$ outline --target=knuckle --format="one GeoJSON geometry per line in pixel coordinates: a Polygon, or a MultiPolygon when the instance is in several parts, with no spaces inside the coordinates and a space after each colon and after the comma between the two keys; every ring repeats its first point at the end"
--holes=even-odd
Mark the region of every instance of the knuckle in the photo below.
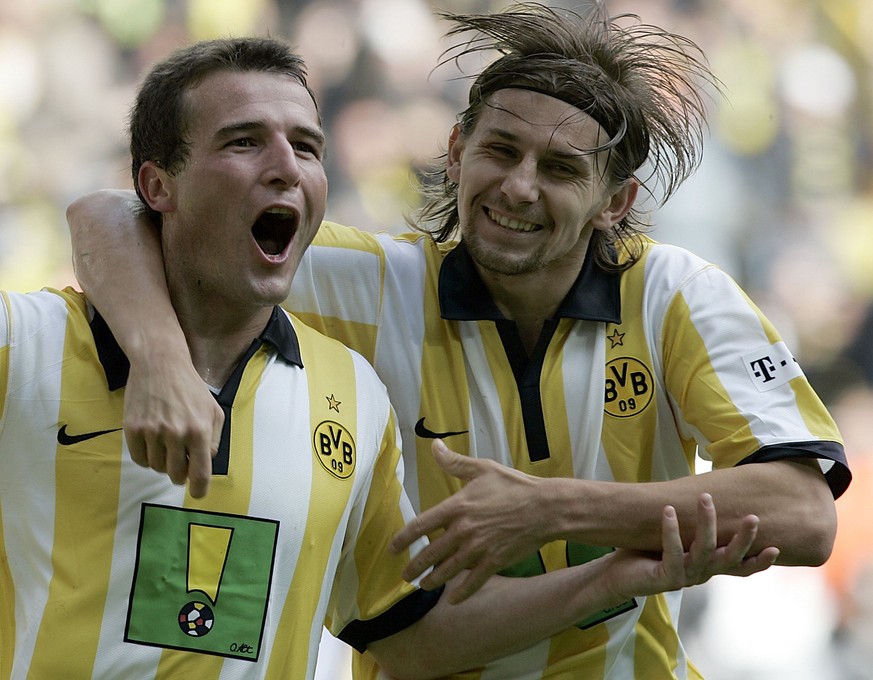
{"type": "Polygon", "coordinates": [[[493,554],[486,553],[479,561],[483,570],[492,573],[496,572],[506,560],[499,557],[493,554]]]}
{"type": "Polygon", "coordinates": [[[421,570],[432,564],[439,566],[440,560],[439,554],[429,546],[417,554],[411,563],[416,569],[421,570]]]}
{"type": "Polygon", "coordinates": [[[132,451],[130,455],[132,461],[139,466],[146,468],[150,467],[148,459],[144,454],[134,454],[132,451]]]}

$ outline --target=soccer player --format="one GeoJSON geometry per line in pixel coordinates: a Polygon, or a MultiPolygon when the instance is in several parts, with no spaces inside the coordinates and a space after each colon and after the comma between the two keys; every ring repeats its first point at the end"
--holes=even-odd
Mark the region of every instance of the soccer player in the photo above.
{"type": "MultiPolygon", "coordinates": [[[[827,559],[835,531],[834,501],[851,479],[837,429],[774,327],[726,274],[684,250],[656,243],[641,234],[643,217],[634,205],[641,184],[671,193],[692,173],[699,159],[704,109],[701,87],[713,80],[695,44],[661,29],[531,4],[492,15],[451,15],[454,34],[474,30],[467,53],[495,49],[500,56],[476,77],[422,216],[422,233],[393,238],[325,223],[303,262],[287,304],[303,319],[357,349],[374,364],[396,406],[403,440],[407,490],[420,516],[392,544],[396,550],[426,532],[436,539],[409,564],[408,578],[437,565],[422,582],[432,587],[469,568],[450,594],[463,601],[495,572],[529,577],[584,563],[616,547],[658,551],[661,507],[675,504],[687,544],[694,530],[696,498],[708,490],[720,511],[719,543],[737,531],[737,519],[754,512],[761,520],[753,550],[775,544],[783,564],[816,565],[827,559]],[[714,471],[695,475],[695,452],[712,459],[714,471]]],[[[71,207],[78,275],[140,366],[138,390],[127,411],[128,436],[139,461],[203,489],[215,412],[196,383],[183,347],[157,340],[172,336],[159,262],[145,271],[145,257],[122,256],[129,250],[156,252],[154,232],[134,221],[123,197],[105,193],[71,207]],[[149,299],[133,315],[129,303],[144,291],[149,299]]],[[[463,677],[699,678],[676,629],[681,593],[626,600],[566,627],[551,637],[463,677]]],[[[375,672],[373,659],[368,654],[356,659],[361,677],[375,672]]]]}
{"type": "Polygon", "coordinates": [[[756,533],[757,519],[749,516],[727,548],[717,548],[715,513],[710,497],[701,495],[698,543],[685,555],[674,510],[665,507],[661,527],[664,558],[619,551],[579,569],[550,574],[519,593],[514,580],[497,577],[459,608],[401,578],[405,554],[391,554],[386,543],[413,516],[403,488],[397,424],[383,384],[361,356],[304,325],[275,305],[286,298],[299,261],[323,219],[327,185],[322,162],[325,144],[316,103],[306,83],[304,65],[284,44],[263,38],[202,42],[173,54],[151,71],[140,90],[131,118],[132,169],[139,197],[158,227],[172,308],[199,374],[225,413],[208,497],[195,499],[166,477],[137,466],[123,449],[122,412],[129,363],[104,321],[82,294],[70,289],[0,296],[0,678],[312,678],[323,621],[344,641],[373,655],[393,676],[417,678],[444,675],[546,638],[576,619],[632,596],[699,582],[720,571],[750,573],[771,565],[778,551],[743,560],[756,533]]]}

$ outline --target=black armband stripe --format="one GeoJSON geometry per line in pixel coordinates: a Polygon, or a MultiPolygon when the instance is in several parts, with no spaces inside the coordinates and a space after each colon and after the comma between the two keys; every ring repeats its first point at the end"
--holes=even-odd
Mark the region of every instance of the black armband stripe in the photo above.
{"type": "Polygon", "coordinates": [[[835,499],[839,498],[848,487],[852,479],[852,475],[848,465],[843,446],[837,442],[817,440],[804,442],[793,442],[767,446],[763,447],[738,463],[738,465],[767,462],[797,458],[812,458],[824,461],[823,468],[823,473],[835,499]]]}
{"type": "Polygon", "coordinates": [[[443,591],[442,587],[430,591],[419,589],[404,598],[386,611],[372,619],[352,621],[339,633],[338,638],[360,652],[364,652],[369,643],[388,637],[408,627],[426,615],[437,603],[443,591]]]}

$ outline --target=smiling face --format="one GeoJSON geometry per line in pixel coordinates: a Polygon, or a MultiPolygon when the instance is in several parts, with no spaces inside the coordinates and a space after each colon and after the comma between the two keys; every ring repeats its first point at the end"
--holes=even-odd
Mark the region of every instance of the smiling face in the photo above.
{"type": "Polygon", "coordinates": [[[254,71],[221,71],[211,74],[186,94],[188,158],[173,176],[151,162],[143,164],[138,181],[151,207],[162,213],[162,240],[168,283],[177,309],[202,307],[227,313],[271,307],[285,299],[301,258],[320,225],[325,210],[327,182],[323,166],[324,139],[315,105],[308,91],[293,78],[280,74],[254,71]]]}
{"type": "Polygon", "coordinates": [[[634,181],[617,187],[608,183],[605,173],[606,153],[597,156],[587,151],[609,139],[598,123],[580,109],[548,95],[520,89],[502,89],[491,95],[470,135],[463,138],[455,129],[449,143],[447,176],[458,185],[458,210],[462,238],[484,277],[566,272],[571,284],[581,267],[592,230],[612,228],[629,210],[637,193],[634,181]]]}

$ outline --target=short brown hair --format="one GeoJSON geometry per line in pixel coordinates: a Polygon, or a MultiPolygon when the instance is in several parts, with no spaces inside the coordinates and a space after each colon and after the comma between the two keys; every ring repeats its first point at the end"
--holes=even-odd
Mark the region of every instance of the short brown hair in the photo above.
{"type": "Polygon", "coordinates": [[[249,37],[202,41],[176,51],[153,67],[142,83],[130,116],[129,130],[132,175],[137,194],[143,199],[138,186],[138,173],[143,163],[150,160],[171,173],[176,173],[184,164],[188,155],[186,94],[210,74],[222,71],[255,71],[285,74],[297,80],[309,93],[317,107],[317,101],[307,83],[307,74],[304,61],[283,42],[268,38],[249,37]]]}

